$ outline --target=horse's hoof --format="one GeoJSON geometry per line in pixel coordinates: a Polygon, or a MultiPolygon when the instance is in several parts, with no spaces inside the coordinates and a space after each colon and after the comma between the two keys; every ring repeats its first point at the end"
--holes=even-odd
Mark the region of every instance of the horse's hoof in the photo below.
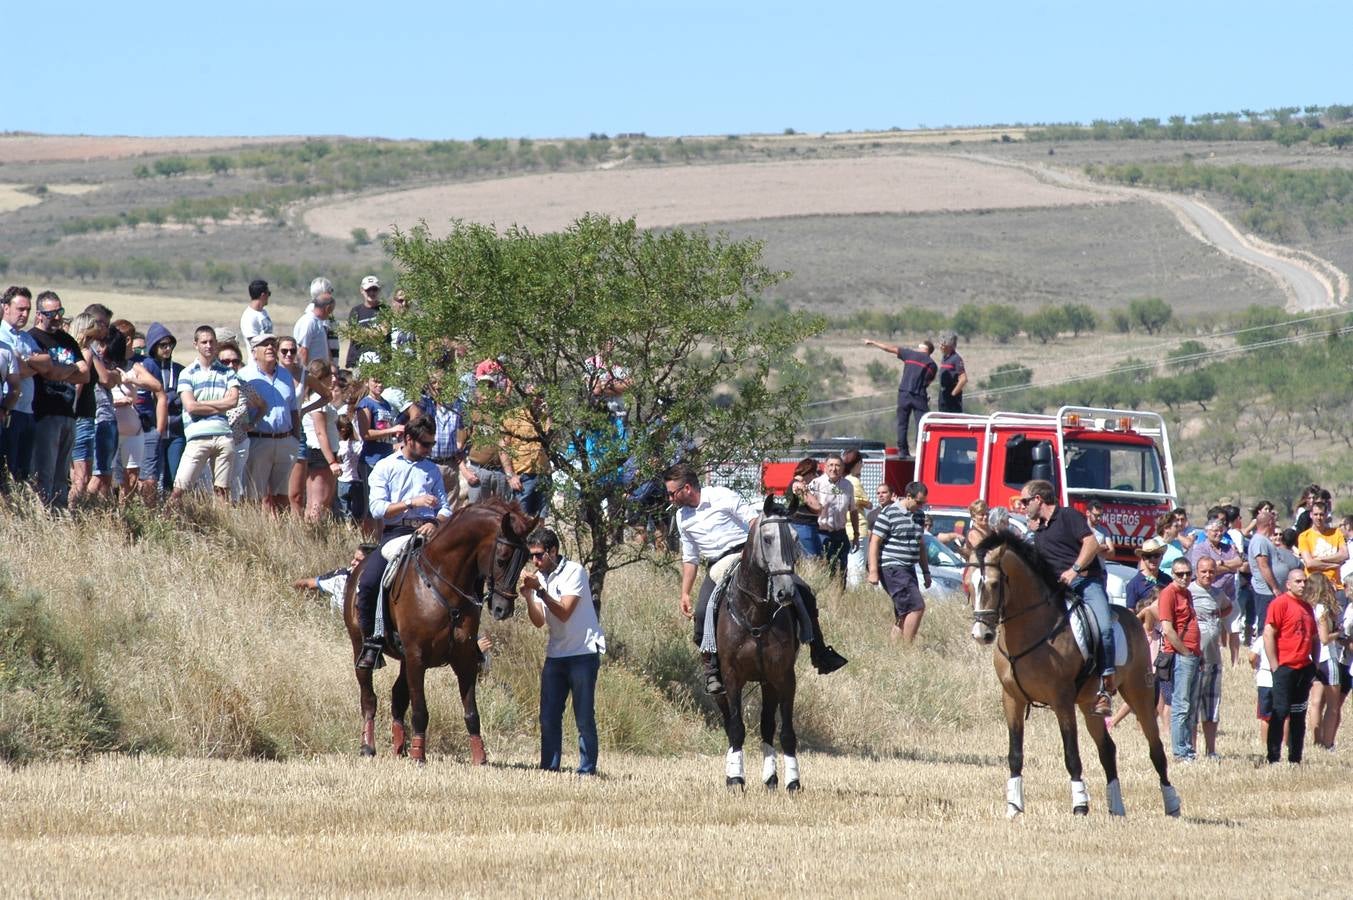
{"type": "Polygon", "coordinates": [[[481,766],[487,764],[487,755],[483,743],[482,738],[478,736],[474,736],[470,737],[471,759],[472,765],[481,766]]]}
{"type": "Polygon", "coordinates": [[[764,783],[765,788],[768,790],[775,790],[778,786],[778,775],[773,773],[764,783]]]}
{"type": "Polygon", "coordinates": [[[801,789],[800,781],[796,780],[792,780],[786,786],[787,792],[794,793],[799,792],[801,789]]]}
{"type": "Polygon", "coordinates": [[[372,757],[376,756],[376,750],[373,746],[363,745],[360,752],[362,757],[372,757]]]}
{"type": "Polygon", "coordinates": [[[1013,821],[1019,818],[1023,813],[1022,809],[1011,804],[1007,804],[1007,813],[1006,813],[1008,821],[1013,821]]]}
{"type": "Polygon", "coordinates": [[[726,777],[726,786],[730,789],[736,788],[739,790],[745,790],[745,779],[742,777],[726,777]]]}
{"type": "Polygon", "coordinates": [[[1073,814],[1077,816],[1088,816],[1089,809],[1088,805],[1078,805],[1073,808],[1073,814]]]}

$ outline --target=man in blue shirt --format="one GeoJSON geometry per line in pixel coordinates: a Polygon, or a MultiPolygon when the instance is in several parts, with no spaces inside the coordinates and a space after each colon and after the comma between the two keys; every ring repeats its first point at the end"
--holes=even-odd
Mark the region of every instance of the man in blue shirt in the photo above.
{"type": "MultiPolygon", "coordinates": [[[[405,426],[402,446],[372,467],[368,480],[368,504],[370,516],[384,525],[381,548],[395,540],[415,534],[430,535],[440,519],[448,519],[452,514],[440,470],[428,457],[436,443],[434,423],[425,417],[420,417],[405,426]]],[[[361,569],[355,601],[364,640],[363,650],[355,665],[359,668],[374,669],[380,658],[383,642],[374,637],[376,600],[385,566],[383,557],[379,556],[361,569]]]]}

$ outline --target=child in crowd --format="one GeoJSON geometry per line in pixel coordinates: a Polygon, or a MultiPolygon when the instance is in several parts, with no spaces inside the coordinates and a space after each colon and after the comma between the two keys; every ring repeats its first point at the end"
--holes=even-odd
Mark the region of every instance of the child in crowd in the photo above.
{"type": "Polygon", "coordinates": [[[1272,688],[1273,680],[1271,671],[1264,647],[1262,629],[1251,643],[1248,649],[1250,663],[1255,672],[1255,680],[1257,692],[1257,714],[1261,745],[1266,746],[1267,742],[1268,724],[1273,711],[1272,688]]]}
{"type": "Polygon", "coordinates": [[[337,420],[338,440],[337,457],[342,468],[338,478],[337,492],[340,517],[344,520],[355,524],[361,521],[365,507],[365,487],[360,470],[362,443],[349,415],[340,414],[337,420]]]}

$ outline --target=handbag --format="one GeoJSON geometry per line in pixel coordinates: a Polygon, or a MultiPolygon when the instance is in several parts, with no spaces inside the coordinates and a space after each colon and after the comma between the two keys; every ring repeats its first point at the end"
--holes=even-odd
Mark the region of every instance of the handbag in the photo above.
{"type": "Polygon", "coordinates": [[[1172,682],[1175,657],[1175,653],[1162,651],[1158,653],[1154,661],[1155,678],[1160,682],[1172,682]]]}

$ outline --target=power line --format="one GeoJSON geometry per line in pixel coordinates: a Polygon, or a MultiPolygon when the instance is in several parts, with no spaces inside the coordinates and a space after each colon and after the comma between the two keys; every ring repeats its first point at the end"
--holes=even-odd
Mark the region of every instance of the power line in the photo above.
{"type": "MultiPolygon", "coordinates": [[[[1122,374],[1154,369],[1159,364],[1154,362],[1142,362],[1131,365],[1041,382],[987,389],[969,394],[972,399],[986,399],[1029,390],[1067,385],[1122,374]]],[[[1327,332],[1309,332],[1298,335],[1292,335],[1247,345],[1239,345],[1171,358],[1170,363],[1198,362],[1275,347],[1304,342],[1312,338],[1325,337],[1327,332]]],[[[804,426],[823,425],[893,411],[894,407],[878,407],[805,421],[804,426]]],[[[1345,326],[1334,333],[1340,336],[1353,333],[1353,326],[1345,326]]],[[[1258,329],[1244,329],[1234,333],[1239,333],[1258,329]]]]}
{"type": "MultiPolygon", "coordinates": [[[[1281,323],[1253,326],[1201,336],[1210,339],[1220,339],[1257,331],[1261,331],[1290,326],[1307,322],[1320,321],[1350,314],[1347,310],[1342,310],[1285,320],[1281,323]]],[[[884,391],[869,394],[809,402],[804,407],[812,407],[838,404],[887,396],[890,392],[884,391]]],[[[1098,359],[1107,360],[1131,356],[1141,350],[1126,350],[1113,353],[1100,355],[1098,359]]],[[[1187,361],[1196,358],[1207,358],[1203,355],[1190,355],[1186,357],[1178,357],[1171,361],[1187,361]]],[[[1096,375],[1086,376],[1087,379],[1115,373],[1116,370],[1110,370],[1096,375]]],[[[1253,348],[1268,346],[1269,342],[1247,346],[1253,348]]],[[[987,396],[981,393],[968,394],[974,398],[987,396]]],[[[1015,389],[1022,390],[1034,385],[1024,385],[1015,389]]],[[[1129,367],[1121,371],[1134,371],[1137,367],[1129,367]]],[[[1339,333],[1345,333],[1347,329],[1341,329],[1339,333]]],[[[1309,333],[1303,337],[1321,333],[1309,333]]],[[[999,391],[1006,389],[992,389],[999,391]]]]}

